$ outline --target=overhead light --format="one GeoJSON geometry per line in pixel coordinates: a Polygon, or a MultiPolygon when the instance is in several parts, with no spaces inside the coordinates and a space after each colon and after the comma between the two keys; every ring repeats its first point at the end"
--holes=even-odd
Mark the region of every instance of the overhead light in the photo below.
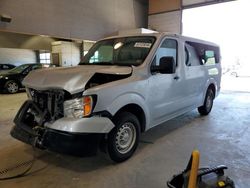
{"type": "Polygon", "coordinates": [[[115,50],[121,47],[123,44],[122,42],[119,42],[115,44],[114,47],[115,50]]]}
{"type": "Polygon", "coordinates": [[[0,15],[0,18],[1,22],[5,22],[10,23],[12,19],[11,16],[5,14],[1,14],[3,15],[0,15]]]}
{"type": "Polygon", "coordinates": [[[97,41],[87,40],[83,40],[84,42],[95,43],[97,41]]]}

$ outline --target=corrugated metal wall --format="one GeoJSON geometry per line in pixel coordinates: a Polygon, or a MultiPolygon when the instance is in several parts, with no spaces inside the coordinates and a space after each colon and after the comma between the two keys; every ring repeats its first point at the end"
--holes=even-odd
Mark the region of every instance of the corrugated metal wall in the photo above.
{"type": "Polygon", "coordinates": [[[181,33],[181,0],[149,0],[149,9],[148,26],[149,28],[154,30],[167,32],[176,33],[181,33]]]}
{"type": "Polygon", "coordinates": [[[171,12],[163,13],[160,14],[150,15],[148,21],[148,26],[149,28],[154,30],[161,31],[165,32],[165,31],[173,33],[181,33],[181,11],[175,11],[171,12]]]}

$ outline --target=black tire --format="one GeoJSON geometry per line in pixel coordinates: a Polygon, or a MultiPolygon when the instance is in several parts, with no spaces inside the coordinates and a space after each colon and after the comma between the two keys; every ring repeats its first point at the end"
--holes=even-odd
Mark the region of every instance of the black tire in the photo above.
{"type": "Polygon", "coordinates": [[[108,152],[111,159],[116,162],[122,162],[126,160],[132,156],[138,146],[140,134],[140,124],[138,118],[133,114],[129,112],[122,112],[116,116],[114,120],[115,126],[109,134],[108,137],[108,142],[107,144],[108,148],[108,152]],[[127,147],[124,146],[126,146],[125,142],[129,143],[127,147]],[[127,141],[125,140],[128,139],[127,141]]]}
{"type": "Polygon", "coordinates": [[[5,83],[5,87],[4,87],[7,92],[13,94],[18,92],[19,90],[19,86],[17,82],[13,80],[10,80],[5,83]]]}
{"type": "Polygon", "coordinates": [[[215,97],[213,90],[210,88],[209,88],[206,93],[206,95],[204,103],[202,106],[198,107],[198,112],[202,115],[208,115],[212,109],[213,105],[214,95],[215,97]]]}

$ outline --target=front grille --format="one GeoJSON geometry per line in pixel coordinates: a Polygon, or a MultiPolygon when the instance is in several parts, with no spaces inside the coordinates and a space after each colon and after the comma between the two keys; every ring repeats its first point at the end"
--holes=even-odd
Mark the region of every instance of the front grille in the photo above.
{"type": "Polygon", "coordinates": [[[64,116],[63,107],[63,103],[65,99],[65,92],[62,90],[53,90],[41,91],[33,89],[29,89],[30,94],[32,98],[33,102],[35,102],[38,107],[44,112],[46,112],[46,121],[54,121],[64,116]]]}

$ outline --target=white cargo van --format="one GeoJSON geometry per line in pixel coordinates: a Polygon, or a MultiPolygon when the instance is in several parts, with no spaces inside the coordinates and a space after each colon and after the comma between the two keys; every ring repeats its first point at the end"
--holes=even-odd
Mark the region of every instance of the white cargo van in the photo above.
{"type": "Polygon", "coordinates": [[[108,152],[112,160],[119,162],[123,161],[131,157],[137,147],[141,133],[147,131],[151,128],[196,108],[201,115],[207,115],[211,111],[214,98],[219,94],[221,77],[220,51],[219,46],[213,43],[177,35],[164,33],[155,33],[111,37],[98,41],[88,52],[79,66],[67,68],[55,68],[47,70],[39,70],[32,72],[24,79],[23,84],[26,88],[29,99],[21,107],[14,120],[15,124],[11,132],[12,136],[24,142],[38,147],[60,152],[74,153],[83,152],[94,153],[99,146],[108,152]]]}

